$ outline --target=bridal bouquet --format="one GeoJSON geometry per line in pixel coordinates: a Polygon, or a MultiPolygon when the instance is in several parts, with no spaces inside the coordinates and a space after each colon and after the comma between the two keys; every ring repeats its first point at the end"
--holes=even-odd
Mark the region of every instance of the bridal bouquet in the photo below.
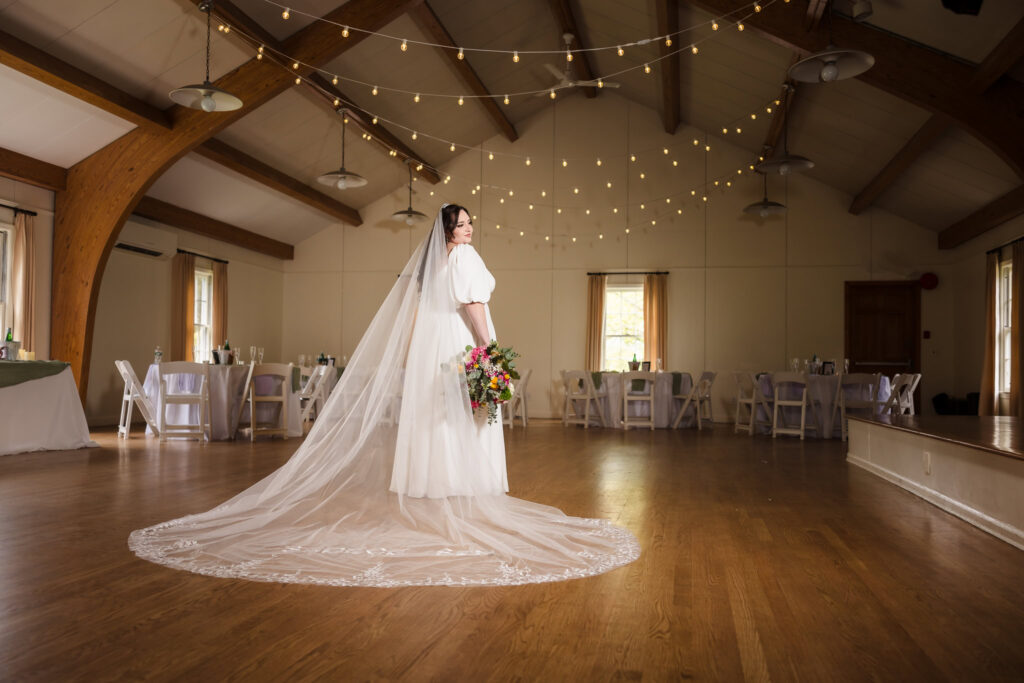
{"type": "Polygon", "coordinates": [[[519,355],[510,348],[499,347],[493,339],[487,346],[474,347],[467,345],[464,363],[471,405],[474,411],[482,407],[486,407],[488,418],[488,424],[493,424],[497,418],[497,406],[510,400],[513,394],[513,388],[509,380],[520,379],[513,360],[519,355]]]}

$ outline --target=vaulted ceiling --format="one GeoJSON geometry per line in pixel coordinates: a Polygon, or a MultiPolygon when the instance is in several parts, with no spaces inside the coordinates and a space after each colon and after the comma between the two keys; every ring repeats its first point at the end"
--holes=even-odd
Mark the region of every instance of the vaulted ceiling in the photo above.
{"type": "MultiPolygon", "coordinates": [[[[409,40],[407,52],[394,40],[372,35],[321,67],[325,74],[341,76],[335,94],[327,80],[286,90],[215,135],[242,159],[255,159],[326,197],[322,200],[267,187],[258,173],[242,173],[209,150],[189,153],[166,171],[148,192],[150,196],[294,245],[344,215],[344,204],[357,210],[405,185],[407,169],[400,161],[405,153],[427,162],[422,179],[437,181],[430,169],[498,134],[514,139],[516,127],[550,104],[548,97],[520,96],[488,108],[473,98],[458,106],[454,96],[473,93],[466,64],[493,95],[543,90],[554,83],[546,62],[564,68],[562,55],[528,55],[527,51],[560,49],[567,20],[574,24],[579,48],[618,45],[664,34],[666,25],[684,28],[712,21],[725,10],[753,5],[732,0],[519,0],[505,3],[470,0],[429,0],[429,9],[418,7],[388,24],[379,32],[409,40]],[[359,109],[375,140],[367,141],[354,120],[348,131],[347,166],[371,180],[367,187],[340,191],[316,185],[316,176],[340,165],[340,121],[330,103],[337,94],[359,109]],[[449,54],[414,41],[437,42],[438,23],[456,45],[500,51],[518,49],[525,53],[517,64],[504,52],[468,52],[462,65],[449,54]],[[412,100],[414,92],[453,94],[412,100]],[[403,153],[392,157],[387,150],[400,145],[403,153]]],[[[205,19],[192,0],[0,0],[0,148],[68,169],[137,126],[166,125],[170,89],[203,80],[205,19]],[[78,70],[75,74],[47,78],[46,56],[78,70]],[[110,87],[98,96],[89,76],[110,87]],[[79,78],[79,91],[65,84],[79,78]]],[[[854,196],[860,195],[927,123],[935,129],[899,172],[890,172],[869,202],[941,232],[1021,185],[1021,177],[996,151],[953,120],[934,121],[919,92],[904,98],[899,85],[854,78],[825,85],[798,85],[790,116],[788,147],[817,161],[810,175],[854,196]]],[[[667,52],[659,40],[624,51],[593,51],[583,58],[593,75],[621,83],[618,94],[673,118],[667,103],[677,101],[680,121],[720,136],[722,124],[738,120],[778,96],[795,51],[806,53],[786,31],[800,30],[820,42],[827,38],[828,17],[814,15],[820,0],[773,0],[742,31],[701,29],[678,37],[674,48],[699,40],[699,55],[682,52],[668,83],[661,76],[672,60],[655,61],[667,52]],[[784,11],[807,22],[780,32],[768,20],[784,11]],[[655,64],[654,76],[639,70],[608,76],[647,63],[655,64]]],[[[1007,107],[1021,124],[1021,100],[1016,98],[1024,72],[1011,38],[1021,35],[1024,6],[1019,0],[985,0],[979,17],[952,14],[937,0],[874,0],[872,17],[854,33],[838,30],[853,23],[837,15],[836,38],[853,35],[900,41],[941,61],[932,63],[976,71],[1000,46],[1005,54],[990,90],[1009,91],[1007,107]]],[[[269,0],[236,0],[216,5],[233,29],[229,35],[214,30],[211,81],[253,59],[255,49],[244,33],[269,46],[285,39],[339,6],[341,0],[291,0],[291,18],[283,19],[280,4],[269,0]]],[[[761,116],[728,140],[755,155],[769,136],[770,120],[761,116]]],[[[935,75],[902,63],[900,74],[920,90],[935,75]]],[[[881,54],[878,67],[894,73],[893,54],[881,54]]],[[[573,98],[602,93],[560,93],[573,98]]]]}

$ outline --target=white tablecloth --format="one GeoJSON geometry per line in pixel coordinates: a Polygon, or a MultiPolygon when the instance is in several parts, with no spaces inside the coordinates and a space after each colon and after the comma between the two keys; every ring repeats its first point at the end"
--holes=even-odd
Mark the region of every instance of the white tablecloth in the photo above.
{"type": "MultiPolygon", "coordinates": [[[[242,391],[248,369],[248,365],[210,365],[210,412],[212,440],[230,440],[238,428],[238,412],[243,400],[242,391]]],[[[301,410],[298,394],[289,380],[287,384],[288,406],[288,436],[302,436],[301,410]]],[[[158,416],[161,412],[158,365],[150,364],[143,388],[153,404],[158,416]]],[[[169,419],[175,423],[195,423],[199,419],[197,406],[175,405],[169,407],[169,419]]],[[[274,379],[269,377],[254,379],[257,394],[267,394],[280,390],[272,386],[274,379]]],[[[260,421],[273,421],[279,409],[273,405],[259,406],[258,412],[260,421]]],[[[192,375],[179,375],[179,384],[174,391],[191,392],[196,388],[192,384],[192,375]]],[[[243,424],[248,423],[247,407],[242,417],[243,424]]]]}
{"type": "MultiPolygon", "coordinates": [[[[809,406],[806,420],[808,424],[813,423],[817,427],[817,432],[808,432],[813,436],[828,438],[841,436],[838,412],[834,422],[832,416],[835,405],[840,378],[838,375],[809,375],[808,398],[814,404],[813,409],[809,406]]],[[[759,379],[759,387],[766,397],[770,398],[774,396],[773,374],[763,374],[759,379]]],[[[868,400],[870,397],[865,387],[849,387],[845,390],[847,400],[868,400]]],[[[788,426],[799,426],[800,407],[782,407],[788,426]]],[[[891,390],[891,384],[889,378],[883,375],[881,379],[877,401],[883,403],[888,400],[891,390]]],[[[799,390],[793,385],[783,388],[782,400],[799,400],[799,390]]],[[[772,420],[772,415],[763,415],[764,409],[759,409],[759,419],[772,420]]],[[[770,427],[763,426],[759,429],[763,432],[770,432],[770,427]]]]}
{"type": "Polygon", "coordinates": [[[58,374],[0,388],[0,455],[43,450],[66,450],[99,446],[90,439],[88,427],[72,371],[69,366],[58,374]]]}
{"type": "MultiPolygon", "coordinates": [[[[667,428],[671,426],[683,402],[673,398],[673,375],[669,372],[661,372],[655,374],[654,401],[654,420],[656,428],[667,428]]],[[[600,389],[607,390],[607,397],[600,399],[608,427],[620,427],[622,419],[623,388],[621,374],[616,372],[603,372],[600,389]]],[[[646,417],[650,413],[646,402],[635,401],[630,403],[630,415],[637,417],[646,417]]],[[[684,394],[689,392],[692,386],[692,380],[689,374],[684,373],[681,378],[680,393],[684,394]]],[[[692,425],[694,412],[691,407],[690,417],[684,419],[680,426],[692,425]]]]}

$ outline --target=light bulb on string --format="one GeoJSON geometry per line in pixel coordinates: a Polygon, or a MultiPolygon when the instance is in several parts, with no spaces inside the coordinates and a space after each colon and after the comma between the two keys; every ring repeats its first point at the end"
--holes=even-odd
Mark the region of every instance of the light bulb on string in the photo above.
{"type": "Polygon", "coordinates": [[[527,157],[524,162],[526,166],[531,166],[532,163],[530,157],[527,157]]]}
{"type": "Polygon", "coordinates": [[[298,69],[300,65],[299,62],[295,61],[292,65],[293,70],[297,70],[298,69]]]}
{"type": "Polygon", "coordinates": [[[579,189],[578,187],[574,187],[573,189],[573,193],[578,195],[579,193],[579,189]]]}
{"type": "Polygon", "coordinates": [[[618,45],[617,50],[617,55],[620,57],[624,56],[624,51],[622,47],[618,45]]]}
{"type": "Polygon", "coordinates": [[[750,117],[752,120],[756,120],[757,116],[756,113],[752,113],[751,112],[750,117]]]}
{"type": "Polygon", "coordinates": [[[612,188],[612,184],[609,180],[606,184],[606,186],[609,190],[610,189],[612,188]]]}
{"type": "Polygon", "coordinates": [[[571,52],[572,51],[567,50],[566,55],[566,61],[571,63],[573,60],[573,56],[571,52]]]}
{"type": "Polygon", "coordinates": [[[418,136],[418,133],[415,131],[412,132],[411,139],[413,140],[417,140],[418,136]]]}
{"type": "Polygon", "coordinates": [[[672,45],[672,41],[671,36],[666,36],[665,41],[665,46],[667,47],[671,47],[672,45]]]}
{"type": "Polygon", "coordinates": [[[598,239],[601,240],[603,240],[603,233],[599,233],[598,235],[598,239]]]}
{"type": "Polygon", "coordinates": [[[504,97],[504,98],[503,102],[506,106],[510,104],[510,99],[508,95],[506,94],[504,97]]]}
{"type": "Polygon", "coordinates": [[[349,28],[348,26],[344,26],[341,33],[343,38],[348,38],[349,36],[349,28]]]}
{"type": "Polygon", "coordinates": [[[640,174],[640,178],[642,181],[646,177],[644,172],[641,172],[640,174]]]}
{"type": "Polygon", "coordinates": [[[371,92],[373,96],[377,96],[378,94],[378,90],[377,86],[374,86],[371,92]]]}
{"type": "Polygon", "coordinates": [[[693,144],[694,146],[698,146],[699,144],[699,140],[696,138],[693,139],[693,144]]]}
{"type": "Polygon", "coordinates": [[[551,89],[549,95],[550,99],[554,100],[556,97],[556,93],[554,89],[551,89]]]}
{"type": "Polygon", "coordinates": [[[628,234],[630,233],[630,229],[628,228],[625,229],[625,234],[629,235],[628,234]]]}
{"type": "Polygon", "coordinates": [[[568,166],[568,164],[567,160],[563,158],[563,159],[561,163],[562,167],[564,168],[568,166]]]}
{"type": "Polygon", "coordinates": [[[522,231],[519,232],[520,237],[524,236],[524,232],[522,231]]]}
{"type": "Polygon", "coordinates": [[[737,28],[740,32],[744,31],[745,27],[743,23],[741,22],[742,23],[738,23],[737,28]]]}
{"type": "Polygon", "coordinates": [[[699,48],[695,45],[694,44],[691,48],[691,52],[695,55],[698,54],[699,50],[699,48]]]}
{"type": "Polygon", "coordinates": [[[635,154],[631,154],[630,157],[630,161],[635,163],[637,159],[636,155],[635,154]]]}
{"type": "Polygon", "coordinates": [[[335,107],[339,107],[340,105],[340,99],[336,97],[335,99],[334,97],[333,106],[335,107]]]}
{"type": "Polygon", "coordinates": [[[301,77],[296,77],[295,82],[296,85],[300,85],[302,81],[301,77]]]}
{"type": "Polygon", "coordinates": [[[562,213],[562,208],[558,207],[560,208],[557,208],[557,213],[560,214],[562,213]]]}
{"type": "Polygon", "coordinates": [[[407,40],[403,39],[400,48],[401,51],[405,52],[409,49],[408,48],[407,40]]]}
{"type": "Polygon", "coordinates": [[[518,51],[514,51],[513,54],[513,58],[512,58],[514,63],[518,63],[520,60],[519,56],[518,51]]]}
{"type": "Polygon", "coordinates": [[[449,149],[452,152],[454,152],[456,148],[455,144],[453,143],[451,143],[449,149]]]}
{"type": "Polygon", "coordinates": [[[735,131],[736,131],[737,134],[741,134],[742,133],[742,129],[740,127],[736,127],[735,131]]]}
{"type": "Polygon", "coordinates": [[[614,207],[613,209],[613,213],[616,214],[619,212],[618,207],[614,207]]]}
{"type": "Polygon", "coordinates": [[[596,161],[596,165],[600,167],[602,164],[602,162],[600,158],[597,158],[596,161]]]}
{"type": "Polygon", "coordinates": [[[493,152],[489,152],[488,155],[488,160],[492,160],[494,159],[494,155],[493,152]]]}
{"type": "Polygon", "coordinates": [[[604,83],[602,79],[599,78],[597,82],[597,86],[598,88],[602,88],[604,87],[604,83]]]}
{"type": "Polygon", "coordinates": [[[755,2],[753,6],[754,11],[758,13],[762,11],[762,6],[757,2],[755,2]]]}
{"type": "Polygon", "coordinates": [[[419,93],[415,94],[415,95],[413,99],[414,103],[419,103],[421,98],[419,93]]]}
{"type": "Polygon", "coordinates": [[[375,116],[371,119],[373,125],[377,125],[378,121],[378,117],[376,116],[375,116]]]}
{"type": "Polygon", "coordinates": [[[282,14],[282,18],[287,21],[290,17],[290,9],[286,7],[283,11],[282,14]]]}
{"type": "Polygon", "coordinates": [[[529,204],[528,207],[531,212],[534,208],[534,206],[533,204],[529,204]]]}
{"type": "Polygon", "coordinates": [[[464,99],[461,95],[458,99],[458,105],[461,106],[464,104],[464,99]]]}
{"type": "Polygon", "coordinates": [[[719,23],[718,25],[717,21],[713,21],[711,26],[713,31],[718,31],[719,29],[719,23]]]}
{"type": "Polygon", "coordinates": [[[546,197],[546,190],[542,190],[541,193],[541,197],[544,198],[546,197]]]}
{"type": "Polygon", "coordinates": [[[645,63],[643,68],[645,73],[646,74],[650,74],[652,70],[650,66],[650,65],[645,63]]]}

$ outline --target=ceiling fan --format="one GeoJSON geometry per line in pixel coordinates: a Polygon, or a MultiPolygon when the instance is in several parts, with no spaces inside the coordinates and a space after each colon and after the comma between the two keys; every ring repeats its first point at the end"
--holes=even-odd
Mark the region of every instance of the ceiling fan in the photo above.
{"type": "MultiPolygon", "coordinates": [[[[602,79],[588,80],[577,80],[573,77],[571,63],[567,59],[563,70],[549,63],[544,64],[545,68],[557,79],[556,83],[543,93],[538,93],[537,96],[544,96],[551,92],[569,88],[582,87],[619,88],[620,84],[616,82],[606,81],[602,79]]],[[[562,35],[567,53],[571,52],[571,47],[574,40],[574,34],[566,32],[562,35]]]]}

